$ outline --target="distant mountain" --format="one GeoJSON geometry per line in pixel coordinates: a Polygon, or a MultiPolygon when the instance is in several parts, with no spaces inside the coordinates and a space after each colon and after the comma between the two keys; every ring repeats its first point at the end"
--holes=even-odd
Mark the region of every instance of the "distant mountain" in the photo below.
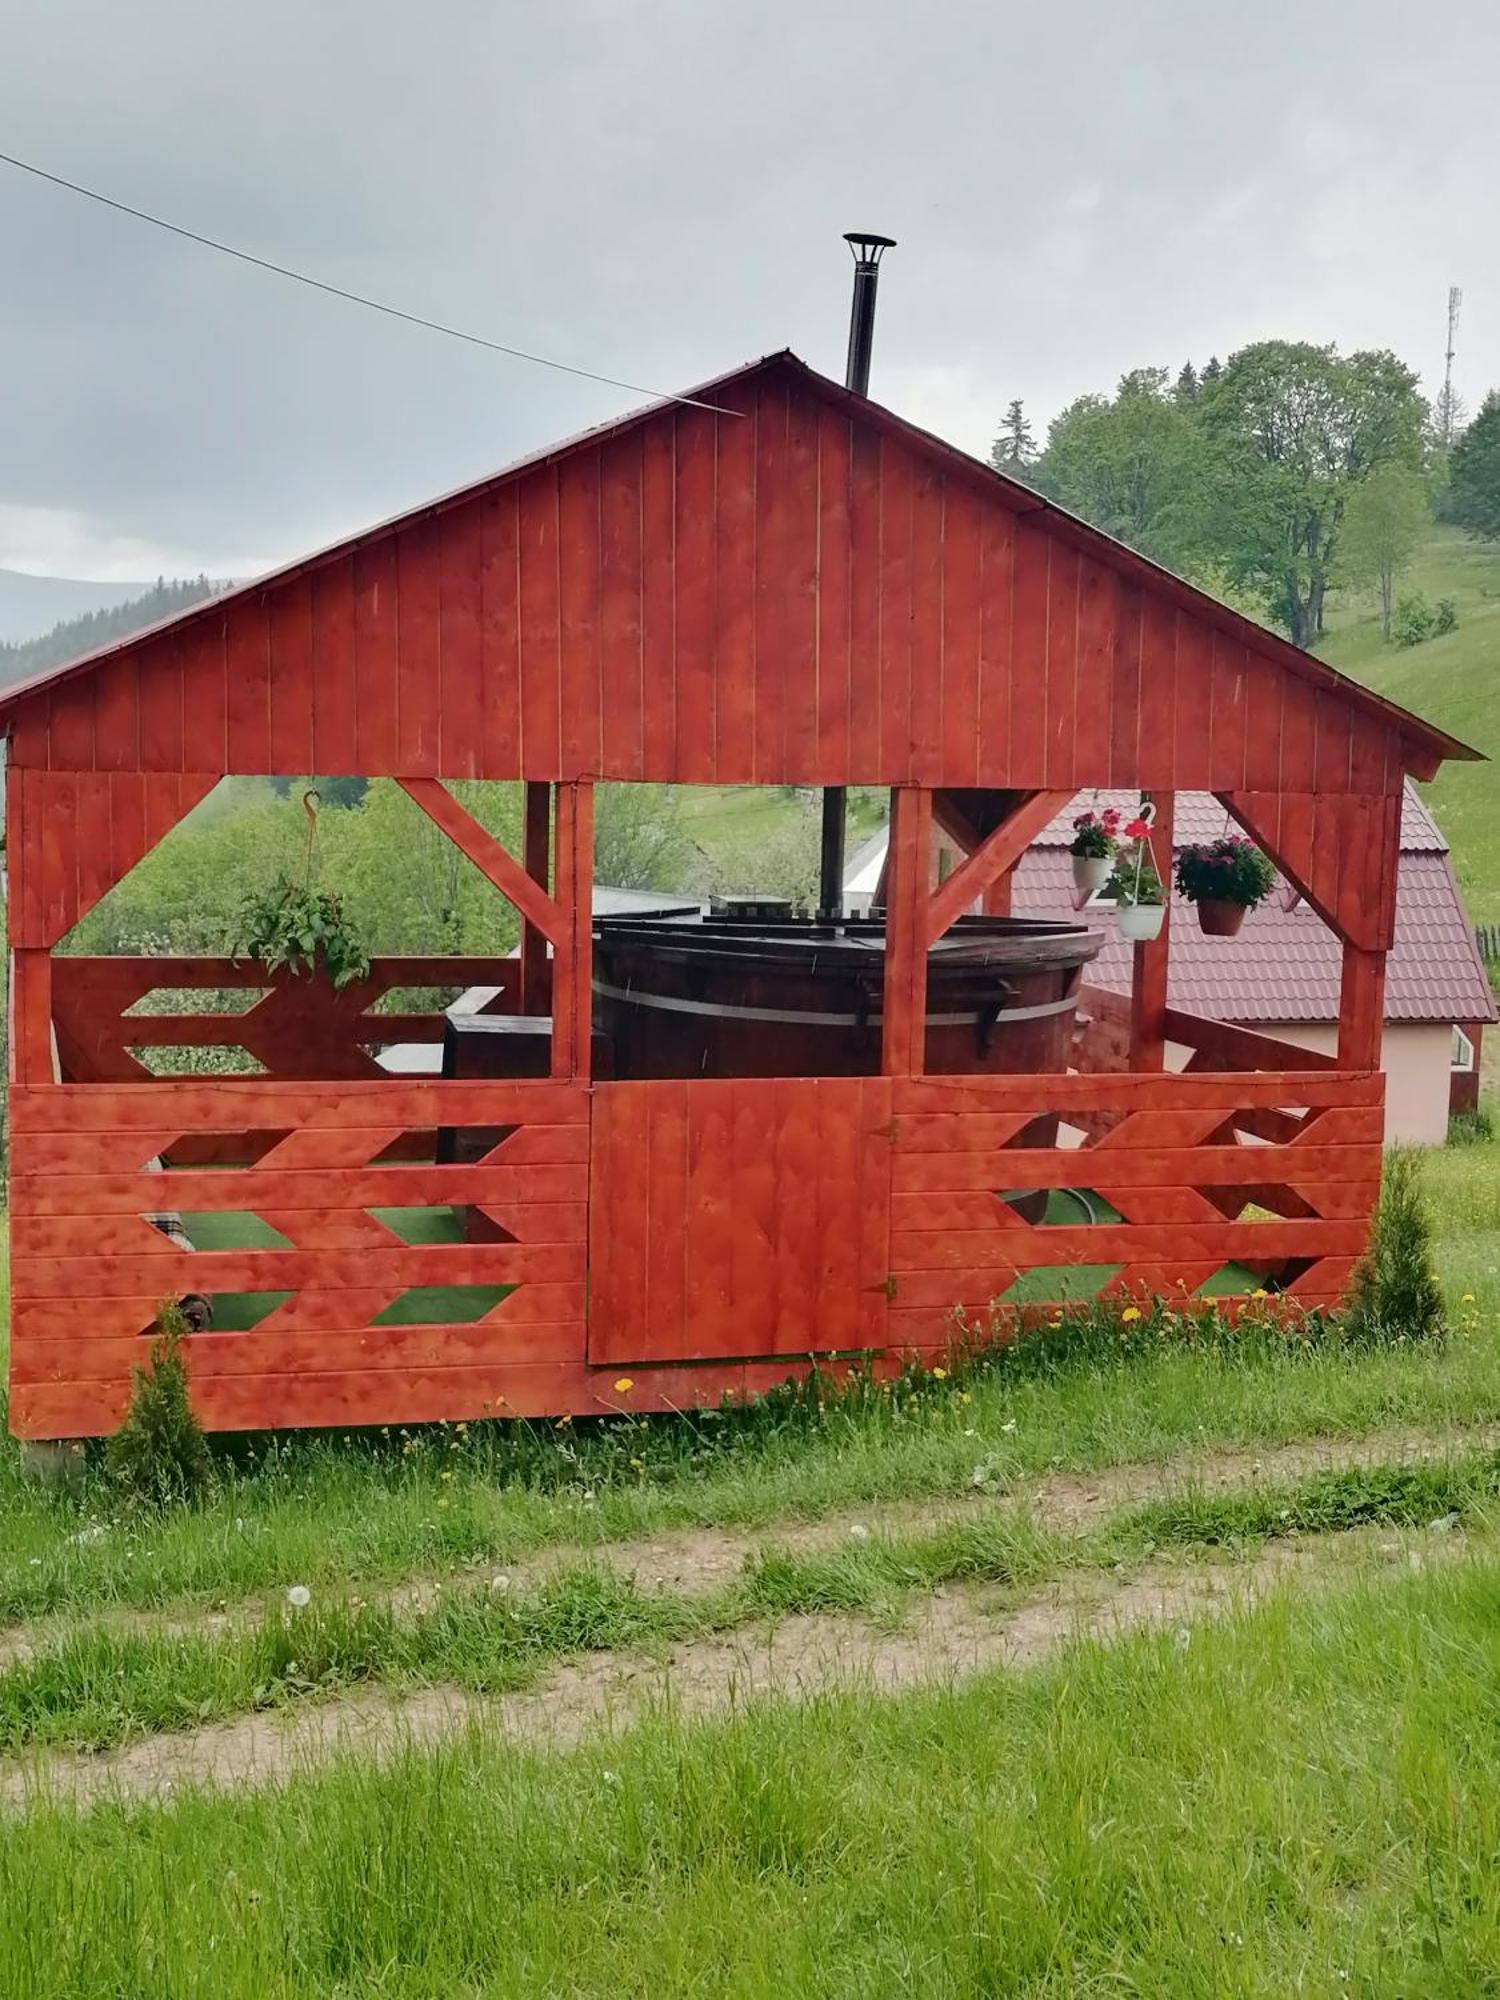
{"type": "Polygon", "coordinates": [[[189,580],[159,581],[144,590],[138,585],[117,586],[58,579],[33,578],[0,569],[0,635],[4,632],[10,586],[37,584],[58,591],[112,593],[46,629],[18,642],[0,643],[0,686],[5,686],[125,636],[205,598],[224,587],[202,576],[189,580]]]}
{"type": "Polygon", "coordinates": [[[148,586],[140,582],[111,582],[31,575],[0,567],[0,642],[23,642],[48,632],[59,623],[91,612],[118,607],[148,586]]]}

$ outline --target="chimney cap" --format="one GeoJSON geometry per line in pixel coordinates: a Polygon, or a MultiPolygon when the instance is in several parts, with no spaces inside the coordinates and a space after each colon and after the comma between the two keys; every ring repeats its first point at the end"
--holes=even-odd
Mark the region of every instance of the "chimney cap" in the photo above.
{"type": "Polygon", "coordinates": [[[884,235],[867,231],[845,232],[845,239],[857,261],[878,264],[883,249],[896,247],[896,240],[884,235]]]}

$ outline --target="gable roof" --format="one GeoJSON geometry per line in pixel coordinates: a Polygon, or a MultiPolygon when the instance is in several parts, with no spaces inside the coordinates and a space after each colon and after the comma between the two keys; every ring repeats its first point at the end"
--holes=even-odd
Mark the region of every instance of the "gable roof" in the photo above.
{"type": "MultiPolygon", "coordinates": [[[[1153,600],[1187,613],[1197,627],[1223,634],[1258,661],[1275,663],[1299,681],[1399,738],[1406,767],[1427,776],[1443,758],[1477,758],[1480,753],[1387,700],[998,471],[866,398],[856,396],[783,349],[686,392],[693,405],[706,405],[731,421],[742,414],[744,392],[774,379],[819,402],[857,428],[898,444],[938,475],[1037,527],[1107,571],[1145,588],[1153,600]]],[[[241,606],[266,603],[300,581],[524,483],[546,468],[562,468],[580,456],[646,431],[677,410],[681,399],[661,400],[519,460],[493,475],[441,496],[132,634],[30,677],[0,694],[0,728],[11,727],[39,692],[51,695],[122,657],[140,654],[167,635],[184,642],[209,627],[223,629],[241,606]]]]}

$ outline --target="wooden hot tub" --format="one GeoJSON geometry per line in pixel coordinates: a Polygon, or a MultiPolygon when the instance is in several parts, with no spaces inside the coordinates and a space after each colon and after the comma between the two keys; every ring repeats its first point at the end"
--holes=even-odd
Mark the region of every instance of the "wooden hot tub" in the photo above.
{"type": "MultiPolygon", "coordinates": [[[[870,1075],[880,1072],[884,934],[883,917],[832,920],[761,914],[703,916],[697,912],[659,917],[604,919],[595,925],[595,1020],[612,1041],[616,1078],[870,1075]]],[[[929,953],[926,1069],[932,1074],[1065,1071],[1081,970],[1105,943],[1102,933],[1074,924],[991,917],[961,918],[929,953]]]]}

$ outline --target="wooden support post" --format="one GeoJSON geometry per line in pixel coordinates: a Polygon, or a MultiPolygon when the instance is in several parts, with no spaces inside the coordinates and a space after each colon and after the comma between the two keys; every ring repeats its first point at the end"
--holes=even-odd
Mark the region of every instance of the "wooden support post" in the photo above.
{"type": "MultiPolygon", "coordinates": [[[[544,781],[525,784],[523,840],[523,868],[545,893],[549,886],[550,786],[544,781]]],[[[544,932],[523,915],[520,950],[520,1013],[539,1016],[549,1010],[548,940],[544,932]]]]}
{"type": "Polygon", "coordinates": [[[986,887],[982,901],[982,907],[984,915],[1007,917],[1012,914],[1012,892],[1014,867],[999,876],[986,887]]]}
{"type": "Polygon", "coordinates": [[[1339,1067],[1368,1074],[1380,1070],[1382,1062],[1386,954],[1382,951],[1364,950],[1346,941],[1343,946],[1338,1049],[1339,1067]]]}
{"type": "Polygon", "coordinates": [[[581,781],[557,786],[555,822],[555,900],[564,914],[565,934],[555,947],[552,986],[552,1076],[587,1082],[591,1073],[592,997],[592,919],[594,804],[592,783],[581,781]]]}
{"type": "Polygon", "coordinates": [[[1134,946],[1131,998],[1130,1069],[1140,1071],[1162,1071],[1165,1066],[1169,954],[1171,922],[1170,888],[1173,874],[1173,795],[1169,792],[1151,794],[1156,807],[1150,842],[1156,865],[1168,891],[1167,914],[1158,938],[1134,946]]]}
{"type": "Polygon", "coordinates": [[[829,787],[824,790],[822,800],[819,909],[836,915],[842,911],[846,842],[846,792],[844,787],[829,787]]]}
{"type": "Polygon", "coordinates": [[[883,1007],[882,1072],[886,1075],[921,1075],[925,1056],[927,945],[925,925],[932,846],[932,796],[926,788],[900,787],[893,790],[890,839],[887,862],[888,884],[883,1007]]]}
{"type": "Polygon", "coordinates": [[[48,1085],[57,1080],[53,1054],[52,958],[49,951],[39,948],[14,950],[11,963],[11,1005],[9,1062],[10,1082],[22,1086],[48,1085]]]}

